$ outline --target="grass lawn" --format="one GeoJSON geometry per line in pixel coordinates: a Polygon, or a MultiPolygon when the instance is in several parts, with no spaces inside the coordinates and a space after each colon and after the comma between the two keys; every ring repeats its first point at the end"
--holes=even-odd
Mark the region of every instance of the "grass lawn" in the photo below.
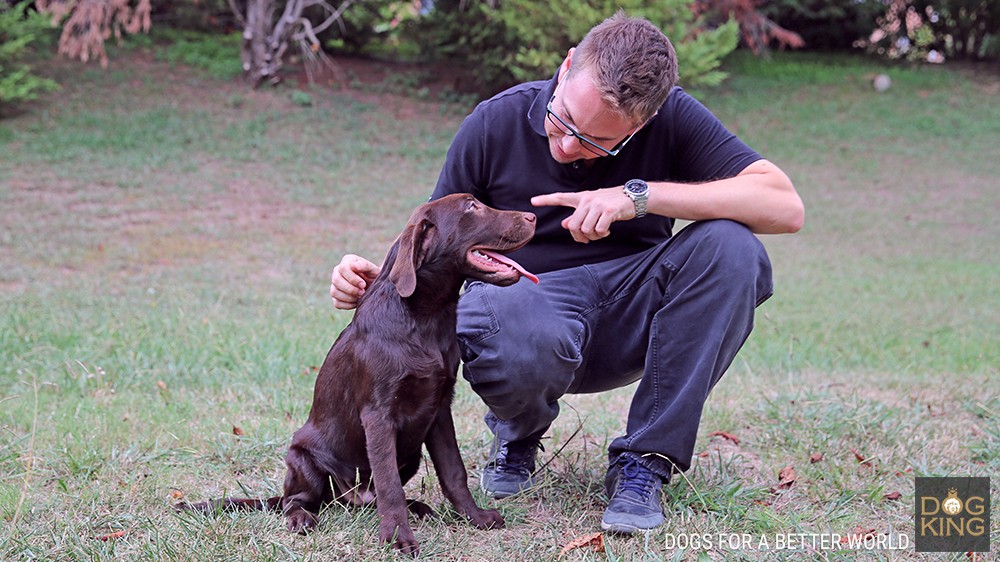
{"type": "MultiPolygon", "coordinates": [[[[411,212],[430,192],[452,135],[470,107],[414,81],[344,69],[349,87],[247,90],[235,81],[218,79],[138,51],[113,60],[109,71],[53,60],[44,70],[64,87],[0,125],[0,560],[377,560],[397,557],[378,541],[375,512],[329,507],[311,536],[290,535],[278,515],[262,513],[204,517],[172,512],[176,500],[280,493],[285,447],[307,416],[316,369],[351,314],[334,310],[327,295],[329,271],[345,252],[379,260],[411,212]],[[403,87],[420,87],[420,96],[404,96],[403,87]]],[[[965,554],[922,554],[913,552],[915,476],[994,476],[1000,473],[1000,194],[1000,78],[954,68],[884,69],[859,59],[778,54],[769,62],[738,56],[729,61],[730,81],[700,98],[734,131],[791,175],[807,205],[807,227],[797,235],[763,237],[775,269],[776,295],[759,309],[756,331],[708,402],[692,470],[664,487],[667,524],[646,537],[604,537],[604,553],[578,548],[558,557],[569,541],[599,532],[606,445],[623,430],[632,387],[602,395],[569,396],[545,443],[543,480],[538,492],[497,502],[481,496],[475,482],[490,445],[481,403],[461,380],[454,408],[460,443],[477,499],[502,511],[508,526],[500,531],[475,531],[446,506],[432,471],[423,471],[407,486],[408,494],[438,508],[439,516],[415,524],[424,559],[447,560],[967,560],[965,554]],[[856,550],[843,543],[798,542],[779,550],[778,541],[800,534],[874,536],[909,548],[856,550]],[[869,80],[883,70],[894,80],[889,92],[875,93],[869,80]]],[[[992,560],[1000,549],[998,479],[993,480],[992,560]]]]}

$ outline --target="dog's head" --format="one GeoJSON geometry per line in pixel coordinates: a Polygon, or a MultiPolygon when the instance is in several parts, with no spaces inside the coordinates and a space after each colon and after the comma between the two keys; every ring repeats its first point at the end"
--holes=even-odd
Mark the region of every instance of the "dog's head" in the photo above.
{"type": "Polygon", "coordinates": [[[436,275],[440,281],[471,278],[502,286],[511,285],[524,276],[537,283],[537,277],[503,254],[523,247],[534,235],[536,218],[532,213],[496,210],[485,205],[469,194],[454,194],[423,204],[414,211],[398,240],[398,252],[388,277],[402,297],[410,297],[416,290],[418,275],[433,280],[436,275]]]}

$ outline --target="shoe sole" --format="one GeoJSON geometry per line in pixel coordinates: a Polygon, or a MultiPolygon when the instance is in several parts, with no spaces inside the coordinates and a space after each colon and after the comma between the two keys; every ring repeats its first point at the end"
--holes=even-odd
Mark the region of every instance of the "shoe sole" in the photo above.
{"type": "Polygon", "coordinates": [[[603,531],[619,534],[630,535],[636,533],[647,533],[652,531],[659,527],[662,523],[656,525],[650,528],[643,528],[631,525],[626,525],[618,523],[616,524],[611,524],[607,523],[602,520],[601,527],[603,531]]]}

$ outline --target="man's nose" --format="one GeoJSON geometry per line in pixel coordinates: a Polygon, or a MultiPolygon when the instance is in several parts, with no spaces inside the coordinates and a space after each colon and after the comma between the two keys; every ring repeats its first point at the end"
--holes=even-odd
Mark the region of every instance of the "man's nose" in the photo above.
{"type": "Polygon", "coordinates": [[[560,140],[560,147],[565,153],[570,154],[578,151],[582,146],[578,138],[571,134],[565,134],[560,140]]]}

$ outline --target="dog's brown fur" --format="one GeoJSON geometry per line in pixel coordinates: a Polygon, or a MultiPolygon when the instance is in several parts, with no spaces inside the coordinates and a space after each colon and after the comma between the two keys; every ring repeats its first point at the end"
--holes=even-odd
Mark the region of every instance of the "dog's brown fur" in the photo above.
{"type": "Polygon", "coordinates": [[[523,246],[534,234],[535,216],[529,213],[498,211],[482,204],[469,195],[456,194],[419,206],[387,255],[381,273],[360,301],[353,320],[332,346],[317,377],[312,408],[306,424],[294,434],[286,457],[287,471],[283,495],[266,500],[230,499],[177,506],[183,509],[210,511],[218,509],[279,509],[285,513],[289,530],[303,532],[315,528],[320,505],[333,500],[357,505],[377,500],[381,538],[405,552],[416,554],[419,546],[407,519],[407,508],[424,517],[431,508],[417,501],[407,502],[402,487],[417,471],[425,443],[447,499],[479,529],[503,527],[504,521],[497,511],[478,508],[468,488],[466,470],[459,452],[450,408],[460,355],[455,334],[457,301],[462,282],[469,278],[504,286],[518,281],[523,271],[473,252],[474,248],[503,253],[523,246]]]}

